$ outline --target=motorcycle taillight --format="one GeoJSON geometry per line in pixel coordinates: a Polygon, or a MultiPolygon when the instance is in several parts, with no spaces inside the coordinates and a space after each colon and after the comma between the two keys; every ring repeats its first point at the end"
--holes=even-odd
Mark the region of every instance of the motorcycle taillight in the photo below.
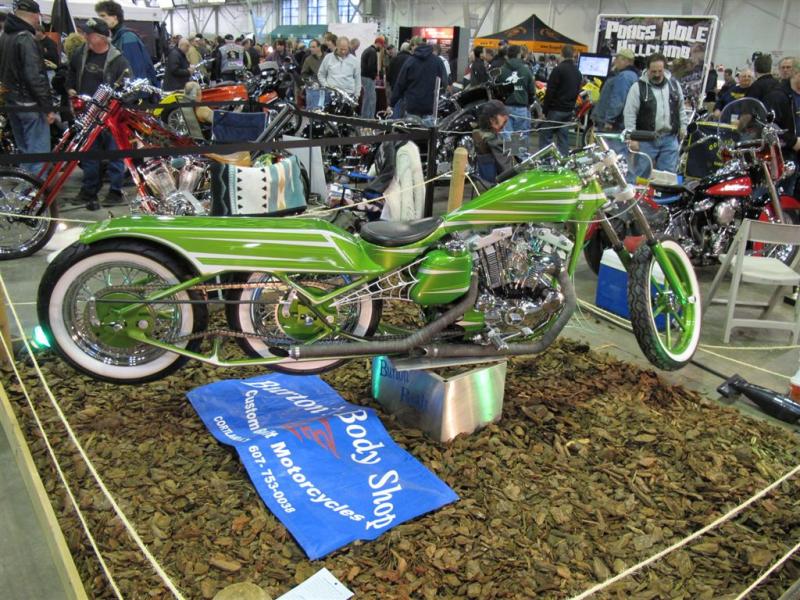
{"type": "Polygon", "coordinates": [[[357,155],[362,156],[362,157],[368,155],[371,150],[370,146],[366,144],[361,144],[357,145],[356,150],[357,155]]]}

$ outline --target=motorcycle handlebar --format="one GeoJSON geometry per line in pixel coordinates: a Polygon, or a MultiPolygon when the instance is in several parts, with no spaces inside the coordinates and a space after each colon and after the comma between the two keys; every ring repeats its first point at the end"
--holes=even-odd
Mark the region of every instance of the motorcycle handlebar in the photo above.
{"type": "Polygon", "coordinates": [[[507,180],[516,175],[520,172],[517,166],[514,166],[502,172],[496,176],[496,182],[501,183],[507,180]]]}
{"type": "Polygon", "coordinates": [[[703,145],[712,140],[717,139],[717,136],[713,135],[707,135],[700,138],[700,139],[686,147],[686,151],[689,151],[699,146],[703,145]]]}
{"type": "Polygon", "coordinates": [[[655,141],[657,137],[656,133],[652,131],[638,130],[625,130],[621,132],[598,132],[595,134],[597,138],[607,138],[625,142],[626,141],[655,141]]]}
{"type": "Polygon", "coordinates": [[[761,139],[754,139],[752,140],[748,140],[737,142],[734,147],[737,149],[742,149],[761,148],[765,142],[761,139]]]}
{"type": "Polygon", "coordinates": [[[636,141],[638,142],[643,141],[647,142],[651,141],[655,141],[657,138],[656,132],[652,131],[638,130],[628,131],[627,136],[630,141],[636,141]]]}

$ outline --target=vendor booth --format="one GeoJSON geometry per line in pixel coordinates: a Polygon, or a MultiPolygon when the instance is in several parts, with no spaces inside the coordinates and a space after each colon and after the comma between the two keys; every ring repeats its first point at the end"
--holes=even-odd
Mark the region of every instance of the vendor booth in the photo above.
{"type": "Polygon", "coordinates": [[[580,52],[588,51],[588,46],[574,40],[552,29],[534,14],[520,24],[502,31],[477,38],[473,45],[494,48],[499,46],[501,40],[505,40],[511,44],[524,45],[533,53],[558,54],[564,45],[572,45],[580,52]]]}

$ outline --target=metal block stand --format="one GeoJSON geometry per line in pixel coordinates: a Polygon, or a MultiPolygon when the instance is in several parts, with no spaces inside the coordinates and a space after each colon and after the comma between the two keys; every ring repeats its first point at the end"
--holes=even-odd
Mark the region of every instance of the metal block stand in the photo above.
{"type": "MultiPolygon", "coordinates": [[[[507,367],[506,361],[500,361],[466,371],[452,377],[442,377],[419,363],[394,362],[386,356],[373,358],[372,369],[372,383],[373,397],[389,412],[397,416],[403,424],[422,430],[431,438],[439,442],[446,442],[463,433],[470,433],[501,418],[507,367]]],[[[452,366],[464,365],[462,361],[452,366]]],[[[437,364],[437,368],[447,365],[437,364]]]]}

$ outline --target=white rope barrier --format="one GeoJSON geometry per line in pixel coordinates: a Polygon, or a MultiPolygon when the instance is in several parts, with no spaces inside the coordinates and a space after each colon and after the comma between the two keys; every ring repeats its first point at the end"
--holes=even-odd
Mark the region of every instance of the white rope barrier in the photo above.
{"type": "Polygon", "coordinates": [[[786,553],[766,571],[759,576],[754,582],[733,600],[741,600],[757,587],[773,573],[777,569],[781,566],[794,554],[800,549],[800,541],[795,546],[786,553]]]}
{"type": "Polygon", "coordinates": [[[465,177],[472,187],[476,195],[480,195],[480,191],[479,191],[477,186],[470,175],[469,172],[465,172],[465,177]]]}
{"type": "MultiPolygon", "coordinates": [[[[290,218],[302,218],[313,217],[317,215],[333,212],[337,212],[343,210],[352,209],[358,206],[370,204],[376,202],[388,199],[386,195],[382,195],[378,197],[361,201],[357,203],[345,204],[341,206],[330,208],[317,210],[297,215],[290,215],[290,218]]],[[[450,176],[452,171],[438,175],[428,180],[420,182],[416,184],[399,189],[398,192],[402,192],[424,186],[428,184],[450,176]]]]}
{"type": "Polygon", "coordinates": [[[105,561],[77,500],[74,495],[65,475],[36,408],[32,400],[26,385],[17,367],[12,350],[7,343],[4,337],[0,335],[0,340],[5,351],[10,360],[11,365],[38,428],[42,435],[42,439],[49,454],[53,465],[62,484],[84,532],[97,558],[103,572],[116,597],[121,600],[124,598],[108,566],[105,561]]]}
{"type": "MultiPolygon", "coordinates": [[[[80,442],[61,408],[43,373],[27,338],[23,336],[23,342],[30,357],[35,370],[43,386],[52,405],[63,425],[71,441],[79,453],[93,478],[120,521],[163,583],[178,600],[185,600],[184,597],[162,567],[155,558],[112,495],[91,461],[86,451],[80,442]]],[[[2,274],[0,274],[0,286],[9,306],[19,331],[24,331],[20,318],[11,299],[2,274]]]]}
{"type": "Polygon", "coordinates": [[[756,502],[795,475],[800,471],[800,464],[783,476],[745,501],[704,527],[655,554],[612,577],[573,597],[569,600],[582,600],[639,571],[669,554],[689,544],[709,531],[725,523],[756,502]]]}
{"type": "Polygon", "coordinates": [[[0,212],[0,217],[9,217],[17,219],[42,220],[49,221],[55,221],[67,223],[95,224],[101,221],[91,220],[75,219],[56,217],[54,218],[41,215],[25,215],[17,213],[4,212],[0,212]]]}
{"type": "Polygon", "coordinates": [[[700,344],[697,349],[705,353],[741,366],[759,371],[788,381],[791,380],[791,376],[786,375],[757,366],[751,363],[743,362],[707,349],[703,344],[700,344]]]}
{"type": "MultiPolygon", "coordinates": [[[[721,348],[718,346],[711,346],[703,344],[698,344],[698,350],[740,366],[755,370],[786,380],[791,380],[791,376],[786,375],[749,363],[738,360],[715,352],[711,349],[721,348]]],[[[613,322],[628,331],[632,331],[629,321],[586,301],[579,299],[578,302],[589,310],[613,322]]],[[[779,346],[774,348],[768,347],[760,348],[761,350],[784,349],[792,349],[797,346],[779,346]]],[[[730,349],[739,350],[748,350],[751,348],[738,347],[730,349]]],[[[720,347],[724,349],[728,347],[720,347]]]]}

